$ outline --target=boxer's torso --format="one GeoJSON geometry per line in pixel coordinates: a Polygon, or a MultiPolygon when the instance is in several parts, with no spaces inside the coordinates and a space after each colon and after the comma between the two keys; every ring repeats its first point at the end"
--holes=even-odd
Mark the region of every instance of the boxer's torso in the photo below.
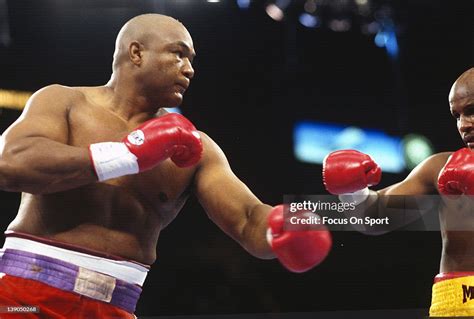
{"type": "MultiPolygon", "coordinates": [[[[466,196],[442,196],[440,201],[432,201],[439,203],[438,209],[442,242],[442,250],[440,266],[440,272],[474,271],[474,200],[466,196]]],[[[452,152],[444,152],[435,155],[428,159],[421,169],[419,167],[412,172],[411,178],[415,181],[414,184],[419,185],[419,189],[410,189],[405,193],[399,193],[396,195],[419,195],[440,196],[438,188],[438,178],[452,152]]]]}
{"type": "Polygon", "coordinates": [[[440,209],[440,218],[442,242],[443,241],[440,268],[440,272],[470,271],[474,271],[474,199],[464,196],[452,196],[452,198],[443,197],[440,209]]]}
{"type": "MultiPolygon", "coordinates": [[[[464,196],[442,196],[440,202],[438,210],[439,214],[441,237],[442,235],[442,247],[440,267],[440,272],[474,271],[474,242],[473,238],[474,234],[474,200],[464,196]]],[[[435,155],[429,162],[429,178],[426,178],[426,189],[434,189],[430,195],[439,196],[438,185],[438,177],[452,153],[450,152],[443,152],[435,155]]]]}
{"type": "MultiPolygon", "coordinates": [[[[153,263],[156,257],[156,246],[160,230],[173,220],[184,204],[189,194],[195,168],[179,169],[168,159],[150,171],[134,175],[130,175],[99,183],[95,183],[67,191],[42,195],[23,194],[18,216],[7,229],[65,242],[149,264],[153,263]]],[[[119,141],[136,127],[147,119],[142,116],[138,121],[132,119],[128,122],[115,113],[103,86],[96,88],[75,88],[68,114],[68,144],[74,146],[87,148],[89,144],[108,141],[119,141]]]]}

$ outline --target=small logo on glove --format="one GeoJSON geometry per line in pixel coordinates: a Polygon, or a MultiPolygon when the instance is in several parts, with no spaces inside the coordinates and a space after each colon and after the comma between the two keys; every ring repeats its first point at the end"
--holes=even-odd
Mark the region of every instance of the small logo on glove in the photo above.
{"type": "Polygon", "coordinates": [[[127,138],[130,143],[134,145],[142,145],[144,142],[144,134],[141,130],[137,130],[130,133],[127,138]]]}

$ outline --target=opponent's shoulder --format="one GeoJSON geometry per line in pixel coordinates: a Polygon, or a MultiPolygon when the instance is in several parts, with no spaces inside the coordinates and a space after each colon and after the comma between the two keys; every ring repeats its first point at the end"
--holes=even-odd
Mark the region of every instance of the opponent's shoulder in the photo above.
{"type": "Polygon", "coordinates": [[[427,158],[417,165],[403,181],[385,188],[379,191],[380,194],[389,195],[424,195],[437,193],[437,179],[440,171],[445,164],[448,158],[451,153],[447,152],[445,153],[441,153],[435,154],[427,158]]]}
{"type": "Polygon", "coordinates": [[[449,157],[454,152],[442,152],[430,156],[418,165],[421,168],[428,171],[439,172],[446,163],[449,157]]]}
{"type": "Polygon", "coordinates": [[[442,152],[430,156],[420,163],[412,172],[408,177],[418,178],[420,181],[430,185],[437,185],[437,179],[440,172],[442,168],[443,168],[452,152],[442,152]]]}

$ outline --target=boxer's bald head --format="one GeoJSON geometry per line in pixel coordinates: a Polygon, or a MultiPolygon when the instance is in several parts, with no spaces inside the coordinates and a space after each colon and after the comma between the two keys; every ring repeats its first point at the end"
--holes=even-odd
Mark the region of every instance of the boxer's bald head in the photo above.
{"type": "Polygon", "coordinates": [[[171,17],[159,14],[144,14],[135,17],[126,22],[119,32],[116,41],[114,56],[113,69],[114,70],[129,57],[131,43],[138,43],[146,47],[155,46],[160,44],[164,41],[168,40],[172,37],[176,37],[176,33],[180,33],[180,35],[186,37],[192,46],[191,37],[185,27],[177,20],[171,17]]]}
{"type": "Polygon", "coordinates": [[[449,101],[451,112],[456,119],[458,130],[467,146],[472,149],[474,149],[474,68],[471,68],[463,73],[454,83],[449,94],[449,101]]]}
{"type": "Polygon", "coordinates": [[[465,97],[474,95],[474,68],[471,68],[463,73],[454,83],[450,91],[449,96],[449,100],[450,104],[455,101],[459,99],[465,98],[465,97]]]}
{"type": "Polygon", "coordinates": [[[178,106],[182,101],[184,93],[188,87],[194,74],[192,63],[195,53],[191,36],[184,26],[174,18],[158,14],[145,14],[133,18],[124,25],[117,36],[113,65],[113,72],[110,86],[120,86],[122,94],[127,89],[133,96],[143,96],[149,103],[163,107],[178,106]]]}

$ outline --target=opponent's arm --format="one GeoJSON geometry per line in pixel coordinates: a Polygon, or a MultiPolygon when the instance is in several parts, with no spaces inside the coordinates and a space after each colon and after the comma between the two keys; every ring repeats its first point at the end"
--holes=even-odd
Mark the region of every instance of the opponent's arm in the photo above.
{"type": "Polygon", "coordinates": [[[449,152],[443,152],[430,156],[415,167],[403,181],[387,187],[376,192],[380,195],[420,195],[437,194],[437,182],[439,173],[446,162],[451,153],[449,152]]]}
{"type": "Polygon", "coordinates": [[[285,267],[291,271],[296,272],[307,271],[321,262],[327,255],[331,246],[331,238],[327,229],[302,231],[286,231],[283,226],[283,205],[273,207],[262,203],[249,189],[243,182],[238,179],[232,171],[223,152],[209,137],[203,135],[204,153],[195,176],[195,191],[198,199],[210,218],[226,233],[235,240],[250,253],[255,256],[264,259],[272,258],[276,256],[285,267]]]}
{"type": "Polygon", "coordinates": [[[67,88],[57,85],[52,85],[37,92],[30,98],[22,114],[16,122],[6,130],[1,139],[0,154],[0,189],[8,191],[17,191],[33,193],[45,193],[69,189],[94,182],[96,178],[91,166],[88,150],[84,148],[72,147],[67,144],[69,132],[67,119],[68,109],[74,101],[74,92],[67,88]]]}
{"type": "MultiPolygon", "coordinates": [[[[437,190],[437,176],[450,153],[439,153],[428,158],[418,165],[403,181],[378,191],[368,190],[368,186],[376,185],[380,181],[381,171],[377,164],[368,155],[352,150],[344,150],[331,153],[326,157],[323,168],[323,176],[326,189],[331,193],[339,196],[342,201],[354,201],[358,203],[356,211],[350,213],[359,217],[381,217],[400,212],[410,213],[405,220],[407,224],[420,217],[418,203],[410,203],[409,198],[401,195],[422,195],[435,194],[437,190]],[[387,195],[400,195],[398,196],[385,196],[387,195]]],[[[366,233],[379,234],[381,229],[374,228],[363,231],[366,233]]]]}

